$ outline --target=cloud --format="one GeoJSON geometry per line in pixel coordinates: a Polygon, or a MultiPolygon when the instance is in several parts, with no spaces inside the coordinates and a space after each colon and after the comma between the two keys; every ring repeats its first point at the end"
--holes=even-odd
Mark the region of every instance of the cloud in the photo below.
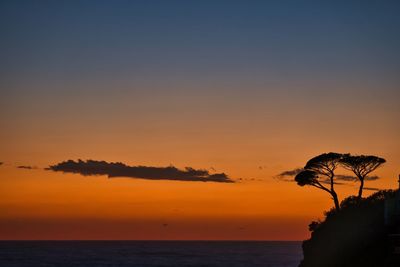
{"type": "Polygon", "coordinates": [[[182,170],[173,166],[163,167],[135,166],[129,166],[119,162],[111,162],[91,160],[84,161],[80,160],[76,161],[72,160],[68,160],[48,167],[47,170],[58,171],[66,173],[77,173],[85,176],[102,175],[106,175],[110,178],[121,177],[126,177],[153,180],[165,180],[188,181],[217,182],[226,183],[233,183],[234,181],[229,178],[225,173],[210,174],[209,171],[201,169],[196,169],[188,167],[182,170]]]}
{"type": "MultiPolygon", "coordinates": [[[[302,168],[296,168],[294,169],[285,171],[280,173],[281,174],[276,175],[276,178],[283,181],[294,181],[293,178],[299,173],[305,169],[302,168]]],[[[337,182],[338,181],[342,181],[346,182],[351,181],[355,182],[358,181],[358,178],[354,176],[348,175],[339,174],[335,175],[335,177],[336,182],[334,183],[338,185],[342,185],[345,183],[337,182]]],[[[365,181],[371,181],[376,180],[380,178],[379,176],[367,176],[366,178],[365,176],[365,181]]],[[[320,177],[322,183],[329,184],[331,180],[327,177],[320,177]]]]}
{"type": "Polygon", "coordinates": [[[22,169],[37,169],[37,168],[33,166],[19,165],[21,166],[17,166],[17,168],[22,169]]]}
{"type": "Polygon", "coordinates": [[[366,187],[362,188],[365,190],[373,191],[377,191],[382,190],[380,188],[366,187]]]}
{"type": "MultiPolygon", "coordinates": [[[[358,178],[354,176],[348,175],[342,175],[338,174],[340,175],[335,175],[335,177],[337,180],[348,181],[358,181],[358,178]]],[[[376,180],[380,178],[379,176],[368,176],[363,179],[366,181],[371,181],[376,180]]]]}
{"type": "Polygon", "coordinates": [[[298,174],[305,169],[301,168],[296,168],[296,169],[285,171],[277,175],[278,176],[283,177],[288,176],[292,177],[297,175],[298,174]]]}
{"type": "Polygon", "coordinates": [[[375,175],[376,176],[369,176],[365,177],[366,182],[367,181],[371,181],[375,180],[380,179],[380,177],[375,175]]]}
{"type": "Polygon", "coordinates": [[[302,171],[305,170],[302,168],[295,168],[295,169],[284,171],[274,177],[277,178],[278,180],[287,181],[295,181],[292,178],[294,177],[302,171]]]}

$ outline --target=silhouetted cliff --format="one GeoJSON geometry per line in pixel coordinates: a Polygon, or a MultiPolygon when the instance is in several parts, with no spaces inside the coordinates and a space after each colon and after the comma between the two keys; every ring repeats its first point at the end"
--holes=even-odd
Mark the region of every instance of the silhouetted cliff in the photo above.
{"type": "Polygon", "coordinates": [[[398,232],[398,222],[389,226],[385,224],[384,214],[385,206],[385,199],[391,199],[395,197],[396,191],[389,190],[387,191],[380,191],[363,200],[359,201],[354,197],[350,197],[344,200],[341,204],[341,210],[337,212],[333,210],[326,212],[326,216],[324,222],[312,222],[309,227],[312,233],[310,239],[303,242],[303,252],[304,258],[299,267],[314,267],[347,266],[356,267],[361,266],[365,267],[374,266],[400,266],[399,258],[393,252],[394,247],[390,235],[398,232]]]}

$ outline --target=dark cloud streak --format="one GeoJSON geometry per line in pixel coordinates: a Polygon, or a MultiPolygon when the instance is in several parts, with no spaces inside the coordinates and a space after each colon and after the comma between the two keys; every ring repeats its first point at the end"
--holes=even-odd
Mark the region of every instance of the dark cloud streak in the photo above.
{"type": "Polygon", "coordinates": [[[121,177],[137,178],[141,179],[156,180],[196,181],[209,182],[234,183],[225,173],[210,174],[209,171],[200,169],[197,170],[190,167],[187,167],[183,170],[177,168],[173,166],[163,167],[135,166],[129,166],[119,162],[111,162],[91,160],[84,161],[80,160],[76,161],[72,160],[68,160],[48,167],[47,170],[58,171],[66,173],[77,173],[85,176],[102,175],[106,175],[110,178],[121,177]]]}
{"type": "Polygon", "coordinates": [[[293,177],[300,173],[300,172],[304,170],[303,168],[296,168],[296,169],[285,171],[277,175],[277,176],[282,177],[286,177],[288,176],[293,177]]]}
{"type": "Polygon", "coordinates": [[[383,190],[379,188],[369,187],[365,187],[362,189],[370,191],[378,191],[383,190]]]}
{"type": "MultiPolygon", "coordinates": [[[[359,179],[357,177],[349,175],[335,175],[335,178],[339,180],[346,181],[358,181],[359,179]]],[[[365,176],[365,181],[373,181],[379,179],[379,176],[367,176],[366,178],[365,176]]]]}
{"type": "Polygon", "coordinates": [[[294,180],[293,178],[302,171],[305,170],[302,168],[297,168],[295,169],[284,171],[274,177],[279,180],[284,181],[294,182],[294,180]]]}
{"type": "MultiPolygon", "coordinates": [[[[288,181],[294,181],[294,177],[299,173],[305,169],[301,168],[297,168],[290,170],[284,171],[277,175],[276,176],[279,180],[288,181]]],[[[350,181],[354,182],[358,181],[358,178],[354,176],[349,175],[337,174],[336,176],[335,174],[335,179],[339,181],[346,181],[344,182],[350,181]]],[[[367,181],[373,181],[379,179],[379,176],[368,176],[364,179],[367,181]]],[[[330,183],[330,182],[329,178],[327,178],[322,180],[323,183],[330,183]]],[[[334,183],[336,184],[341,185],[344,183],[336,182],[334,183]]]]}
{"type": "Polygon", "coordinates": [[[22,169],[29,169],[29,170],[33,169],[37,169],[37,168],[32,166],[20,165],[21,166],[17,166],[17,168],[22,169]]]}

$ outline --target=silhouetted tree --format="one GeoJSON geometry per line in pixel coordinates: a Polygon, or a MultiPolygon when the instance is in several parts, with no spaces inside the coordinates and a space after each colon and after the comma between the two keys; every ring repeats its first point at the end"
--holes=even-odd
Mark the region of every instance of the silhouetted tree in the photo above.
{"type": "Polygon", "coordinates": [[[336,210],[340,210],[339,200],[336,192],[334,188],[334,178],[335,176],[334,171],[338,166],[340,161],[344,155],[342,154],[330,152],[331,153],[325,153],[315,157],[309,160],[304,168],[304,170],[294,177],[299,186],[310,185],[325,191],[329,193],[332,197],[336,210]],[[329,184],[328,188],[323,184],[329,184]]]}
{"type": "Polygon", "coordinates": [[[361,201],[364,184],[365,179],[369,173],[375,170],[387,161],[382,158],[370,155],[362,155],[358,156],[344,155],[340,161],[343,167],[353,172],[360,181],[360,185],[358,195],[358,199],[361,201]]]}
{"type": "Polygon", "coordinates": [[[315,171],[309,170],[305,170],[296,175],[295,180],[296,181],[298,185],[302,186],[309,185],[318,188],[327,192],[331,195],[333,200],[334,200],[335,208],[336,210],[340,210],[339,202],[336,193],[323,185],[324,181],[319,180],[319,175],[315,171]]]}

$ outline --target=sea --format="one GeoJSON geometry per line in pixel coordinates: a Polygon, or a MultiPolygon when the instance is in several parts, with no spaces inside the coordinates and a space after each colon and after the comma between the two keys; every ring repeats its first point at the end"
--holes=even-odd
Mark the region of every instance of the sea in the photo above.
{"type": "Polygon", "coordinates": [[[140,267],[260,267],[293,267],[298,266],[302,258],[301,242],[271,241],[0,241],[0,267],[7,267],[107,267],[125,267],[129,266],[140,267]]]}

